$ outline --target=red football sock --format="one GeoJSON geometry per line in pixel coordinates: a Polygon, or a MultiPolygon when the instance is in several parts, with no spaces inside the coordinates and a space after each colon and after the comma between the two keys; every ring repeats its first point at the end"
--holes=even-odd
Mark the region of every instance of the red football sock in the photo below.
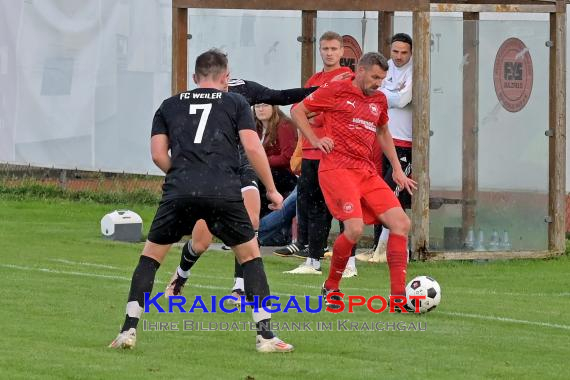
{"type": "Polygon", "coordinates": [[[331,290],[335,290],[339,288],[339,283],[351,253],[352,249],[356,243],[351,241],[342,232],[335,241],[333,248],[333,254],[328,278],[325,283],[325,288],[331,290]]]}
{"type": "Polygon", "coordinates": [[[391,295],[406,295],[405,288],[406,284],[407,252],[407,237],[401,235],[390,233],[387,244],[387,261],[390,273],[391,295]]]}

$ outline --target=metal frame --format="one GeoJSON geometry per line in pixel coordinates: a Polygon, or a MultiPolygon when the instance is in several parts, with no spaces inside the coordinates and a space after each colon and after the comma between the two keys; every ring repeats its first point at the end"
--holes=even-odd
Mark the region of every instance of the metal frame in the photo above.
{"type": "Polygon", "coordinates": [[[379,11],[378,49],[385,53],[389,52],[388,40],[393,30],[393,11],[413,11],[414,64],[414,75],[425,79],[413,83],[414,116],[413,121],[413,173],[419,187],[412,200],[412,254],[415,259],[464,259],[489,258],[489,252],[433,253],[428,252],[429,224],[429,158],[430,104],[429,80],[430,66],[430,12],[462,12],[464,16],[464,53],[469,54],[477,65],[472,65],[464,72],[463,87],[463,147],[463,230],[473,225],[475,218],[475,205],[478,188],[477,177],[477,141],[478,87],[477,82],[478,50],[477,45],[478,31],[474,26],[472,20],[478,20],[480,12],[507,12],[546,13],[550,14],[550,57],[549,74],[550,88],[549,111],[549,202],[548,251],[526,252],[522,255],[511,252],[493,252],[493,258],[541,257],[563,253],[565,249],[565,213],[566,195],[565,190],[566,152],[566,76],[566,0],[522,0],[514,1],[494,0],[455,1],[419,0],[259,0],[172,0],[172,94],[184,91],[187,87],[188,8],[282,10],[302,10],[302,28],[299,40],[302,44],[301,75],[301,85],[314,72],[315,22],[317,11],[379,11]]]}

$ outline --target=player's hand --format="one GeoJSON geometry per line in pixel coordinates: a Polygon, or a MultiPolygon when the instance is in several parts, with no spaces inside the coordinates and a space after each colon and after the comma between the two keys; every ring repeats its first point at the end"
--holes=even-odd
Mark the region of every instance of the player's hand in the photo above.
{"type": "Polygon", "coordinates": [[[283,204],[283,196],[276,190],[272,190],[274,191],[267,191],[266,195],[267,199],[271,202],[267,207],[271,210],[278,210],[282,208],[283,204]]]}
{"type": "Polygon", "coordinates": [[[394,181],[398,186],[401,189],[406,189],[406,190],[410,195],[414,195],[412,190],[416,190],[417,188],[417,182],[406,176],[404,172],[400,169],[394,171],[392,176],[394,181]]]}
{"type": "Polygon", "coordinates": [[[351,78],[352,74],[353,76],[352,72],[345,72],[335,76],[331,81],[332,82],[344,80],[351,78]]]}
{"type": "Polygon", "coordinates": [[[316,141],[311,141],[312,146],[319,149],[320,150],[325,153],[329,153],[333,150],[334,146],[334,141],[329,137],[324,137],[322,138],[314,140],[316,141]]]}

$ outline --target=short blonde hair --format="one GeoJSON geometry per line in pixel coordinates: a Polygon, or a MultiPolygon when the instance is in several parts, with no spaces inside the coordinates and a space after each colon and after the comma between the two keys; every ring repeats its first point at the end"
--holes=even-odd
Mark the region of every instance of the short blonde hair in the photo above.
{"type": "Polygon", "coordinates": [[[343,39],[341,35],[335,32],[331,31],[326,31],[328,32],[323,33],[319,40],[319,43],[323,41],[327,41],[336,40],[340,42],[341,47],[343,47],[343,39]]]}

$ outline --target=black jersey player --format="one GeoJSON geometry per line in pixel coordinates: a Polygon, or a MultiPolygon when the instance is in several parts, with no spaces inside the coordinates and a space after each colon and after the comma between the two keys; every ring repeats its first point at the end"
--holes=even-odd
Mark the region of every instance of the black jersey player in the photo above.
{"type": "MultiPolygon", "coordinates": [[[[279,90],[271,89],[253,81],[238,79],[230,79],[228,83],[228,92],[242,95],[251,106],[263,103],[273,105],[286,105],[299,102],[318,88],[316,87],[279,90]]],[[[167,297],[180,294],[190,274],[190,270],[202,253],[208,249],[212,241],[212,235],[206,222],[202,220],[197,223],[192,232],[192,240],[183,246],[179,265],[169,281],[165,293],[167,297]]],[[[243,150],[243,146],[239,144],[240,164],[239,171],[243,201],[256,234],[259,226],[259,217],[261,204],[257,177],[243,150]]],[[[234,283],[230,294],[236,298],[231,298],[227,303],[239,305],[241,301],[240,295],[244,295],[244,283],[242,267],[236,259],[234,265],[234,283]]]]}
{"type": "MultiPolygon", "coordinates": [[[[242,200],[240,188],[238,142],[242,144],[245,152],[257,174],[268,190],[267,195],[275,209],[281,207],[282,197],[275,188],[265,153],[256,132],[249,104],[241,95],[224,92],[228,79],[227,57],[217,50],[210,50],[200,55],[196,61],[194,80],[198,85],[197,89],[179,94],[164,101],[156,113],[153,121],[151,147],[153,162],[166,173],[162,198],[148,234],[148,239],[133,275],[127,304],[125,321],[117,338],[109,346],[113,348],[132,348],[136,341],[136,328],[143,310],[145,293],[151,293],[156,272],[172,244],[190,232],[196,222],[201,219],[205,220],[213,234],[233,249],[243,268],[246,294],[251,299],[257,297],[260,302],[269,295],[269,288],[252,226],[242,200]]],[[[256,350],[263,352],[291,352],[293,347],[274,336],[269,327],[270,313],[260,307],[252,316],[257,325],[256,350]]]]}

